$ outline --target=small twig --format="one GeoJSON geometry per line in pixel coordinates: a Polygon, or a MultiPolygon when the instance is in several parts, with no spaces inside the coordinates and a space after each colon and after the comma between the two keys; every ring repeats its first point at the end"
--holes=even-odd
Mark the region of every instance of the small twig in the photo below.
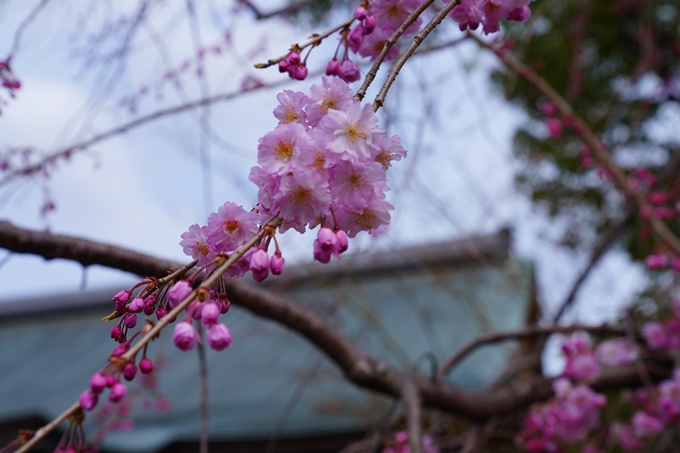
{"type": "Polygon", "coordinates": [[[396,78],[399,72],[406,62],[413,54],[426,37],[443,21],[452,9],[460,3],[460,0],[455,0],[448,4],[437,13],[433,18],[419,33],[415,35],[411,44],[395,63],[390,70],[387,78],[375,99],[372,106],[375,113],[384,103],[385,98],[392,84],[396,78]]]}
{"type": "Polygon", "coordinates": [[[644,212],[656,236],[670,247],[674,253],[680,255],[680,240],[653,211],[644,194],[635,190],[629,183],[625,173],[615,162],[602,143],[590,128],[575,112],[571,106],[549,83],[534,71],[512,57],[509,51],[497,47],[484,41],[473,33],[468,33],[469,37],[473,39],[481,46],[493,51],[509,69],[518,73],[553,103],[564,118],[570,118],[574,125],[574,130],[588,146],[596,159],[609,173],[620,190],[636,208],[638,212],[644,212]]]}
{"type": "Polygon", "coordinates": [[[354,96],[357,100],[362,101],[364,98],[368,88],[375,78],[380,67],[392,47],[403,34],[409,26],[411,26],[418,18],[435,0],[426,0],[412,13],[407,18],[403,24],[386,40],[380,53],[376,60],[367,74],[361,87],[354,96]]]}
{"type": "Polygon", "coordinates": [[[258,21],[270,18],[276,16],[281,15],[285,15],[294,13],[306,7],[314,4],[318,0],[309,0],[293,3],[288,6],[281,8],[277,10],[266,13],[261,12],[259,8],[252,3],[251,1],[247,0],[240,0],[240,3],[247,7],[252,11],[258,21]]]}
{"type": "Polygon", "coordinates": [[[481,345],[496,343],[512,339],[523,339],[541,335],[545,335],[557,333],[570,333],[576,331],[585,331],[595,333],[603,333],[621,336],[626,334],[626,331],[616,327],[605,324],[601,326],[591,326],[575,325],[563,327],[559,326],[545,327],[532,326],[519,330],[493,333],[481,336],[469,343],[461,349],[453,356],[443,363],[440,369],[440,380],[443,380],[459,362],[475,349],[481,345]]]}
{"type": "Polygon", "coordinates": [[[626,227],[632,221],[633,217],[630,213],[624,218],[612,227],[607,234],[596,246],[593,250],[589,262],[581,272],[564,301],[560,305],[559,309],[552,319],[552,324],[557,324],[568,308],[572,305],[581,286],[595,266],[615,242],[617,238],[626,231],[626,227]]]}
{"type": "MultiPolygon", "coordinates": [[[[322,40],[339,30],[349,27],[356,18],[352,17],[344,22],[318,35],[313,35],[312,39],[302,45],[297,47],[300,51],[310,46],[319,44],[322,40]]],[[[266,63],[259,63],[254,65],[255,68],[260,69],[266,68],[279,63],[281,61],[286,58],[288,53],[277,58],[268,60],[266,63]]]]}

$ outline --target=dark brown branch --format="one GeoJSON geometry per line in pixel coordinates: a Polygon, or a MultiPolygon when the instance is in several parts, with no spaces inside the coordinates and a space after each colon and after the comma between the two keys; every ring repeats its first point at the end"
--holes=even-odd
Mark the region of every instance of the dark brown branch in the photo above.
{"type": "MultiPolygon", "coordinates": [[[[405,373],[361,351],[344,336],[317,316],[296,304],[262,289],[239,281],[229,280],[226,286],[231,302],[248,310],[257,315],[274,320],[305,337],[338,366],[349,380],[358,386],[398,398],[402,396],[398,392],[405,373]]],[[[82,263],[103,265],[145,276],[161,276],[167,274],[167,268],[177,264],[113,246],[75,238],[19,229],[3,221],[0,225],[0,247],[19,253],[32,253],[49,259],[62,258],[82,263]]],[[[538,377],[533,380],[526,380],[493,392],[473,391],[459,388],[446,382],[435,383],[430,378],[412,377],[412,382],[425,405],[479,420],[485,420],[493,416],[512,413],[525,407],[534,402],[546,399],[552,395],[551,380],[538,377]]],[[[607,382],[622,385],[633,385],[640,380],[634,369],[622,368],[605,372],[594,385],[600,385],[607,382]]],[[[591,331],[597,330],[620,334],[620,330],[605,326],[599,328],[584,328],[591,331]]],[[[177,307],[184,309],[184,302],[177,307]]]]}
{"type": "Polygon", "coordinates": [[[443,380],[460,361],[477,348],[483,345],[496,343],[508,340],[516,340],[557,333],[569,333],[577,331],[606,334],[621,336],[626,335],[626,330],[611,326],[605,324],[601,326],[585,326],[581,325],[544,327],[532,326],[520,330],[501,332],[496,332],[481,336],[469,343],[460,350],[443,364],[440,370],[440,380],[443,380]]]}

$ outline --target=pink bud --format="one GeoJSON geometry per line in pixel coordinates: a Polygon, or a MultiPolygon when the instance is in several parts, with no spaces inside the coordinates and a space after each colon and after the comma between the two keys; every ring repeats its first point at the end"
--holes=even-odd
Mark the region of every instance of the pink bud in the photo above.
{"type": "Polygon", "coordinates": [[[192,291],[191,285],[185,280],[181,280],[171,287],[168,291],[166,296],[171,308],[175,307],[190,295],[192,291]]]}
{"type": "Polygon", "coordinates": [[[340,64],[337,60],[337,59],[333,58],[328,64],[326,70],[326,75],[330,76],[337,75],[340,69],[340,64]]]}
{"type": "Polygon", "coordinates": [[[94,393],[90,391],[84,391],[81,395],[79,399],[79,403],[83,410],[88,411],[92,410],[96,405],[98,401],[98,396],[94,393]]]}
{"type": "Polygon", "coordinates": [[[357,20],[361,21],[365,19],[367,15],[367,11],[364,7],[360,6],[356,8],[354,12],[354,16],[357,20]]]}
{"type": "Polygon", "coordinates": [[[280,73],[284,73],[288,71],[289,69],[289,65],[285,58],[278,63],[278,68],[280,73]]]}
{"type": "Polygon", "coordinates": [[[91,390],[94,394],[98,394],[102,392],[106,386],[108,380],[102,374],[98,372],[93,375],[90,380],[90,386],[91,390]]]}
{"type": "Polygon", "coordinates": [[[228,347],[232,341],[232,336],[228,328],[223,324],[217,324],[210,327],[207,332],[206,335],[210,347],[218,351],[220,351],[228,347]]]}
{"type": "Polygon", "coordinates": [[[364,22],[364,31],[366,35],[371,34],[374,30],[376,26],[377,22],[377,21],[374,15],[370,14],[368,14],[364,22]]]}
{"type": "Polygon", "coordinates": [[[646,267],[651,270],[657,270],[666,267],[668,264],[668,259],[667,255],[663,254],[657,254],[653,255],[646,256],[645,263],[646,267]]]}
{"type": "Polygon", "coordinates": [[[125,397],[126,391],[126,386],[118,381],[112,388],[109,395],[109,401],[116,403],[120,401],[125,397]]]}
{"type": "Polygon", "coordinates": [[[130,349],[130,344],[127,342],[123,343],[122,343],[116,347],[112,353],[113,356],[120,356],[122,355],[130,349]]]}
{"type": "Polygon", "coordinates": [[[220,309],[217,304],[213,303],[206,303],[202,308],[202,321],[203,325],[208,326],[215,325],[218,321],[219,315],[221,314],[220,309]]]}
{"type": "Polygon", "coordinates": [[[114,386],[115,385],[117,381],[114,375],[109,375],[107,376],[106,377],[106,386],[110,388],[114,386]]]}
{"type": "Polygon", "coordinates": [[[265,280],[269,273],[269,258],[267,253],[265,250],[260,248],[252,255],[250,263],[250,270],[252,271],[252,275],[253,279],[257,282],[261,282],[265,280]]]}
{"type": "Polygon", "coordinates": [[[290,70],[289,69],[289,74],[293,79],[298,80],[305,80],[307,76],[308,72],[307,68],[304,64],[300,64],[300,65],[294,67],[294,69],[290,70]]]}
{"type": "Polygon", "coordinates": [[[124,305],[129,300],[130,294],[131,294],[129,290],[124,290],[119,292],[111,299],[115,302],[122,302],[124,305]]]}
{"type": "Polygon", "coordinates": [[[144,306],[144,301],[141,297],[137,297],[133,299],[128,308],[131,312],[136,313],[137,313],[141,312],[144,306]]]}
{"type": "Polygon", "coordinates": [[[125,379],[129,381],[133,380],[136,374],[137,370],[137,368],[134,362],[128,362],[125,366],[123,370],[123,375],[125,379]]]}
{"type": "Polygon", "coordinates": [[[163,317],[167,315],[167,310],[161,307],[160,306],[156,312],[156,316],[158,320],[162,319],[163,317]]]}
{"type": "Polygon", "coordinates": [[[145,315],[149,316],[153,314],[155,310],[155,306],[156,304],[157,298],[156,294],[152,294],[144,300],[144,304],[143,309],[145,315]]]}
{"type": "Polygon", "coordinates": [[[139,368],[139,369],[143,374],[147,374],[153,371],[154,367],[152,361],[145,357],[140,361],[139,368]]]}
{"type": "Polygon", "coordinates": [[[549,134],[551,138],[555,139],[559,138],[562,134],[562,125],[561,121],[557,118],[551,118],[546,121],[546,125],[548,129],[549,134]]]}
{"type": "Polygon", "coordinates": [[[338,76],[340,78],[347,83],[350,83],[359,80],[361,76],[360,71],[356,64],[350,60],[346,60],[342,62],[338,76]]]}
{"type": "Polygon", "coordinates": [[[125,317],[124,325],[130,329],[131,329],[135,327],[137,322],[137,318],[136,314],[132,313],[128,313],[125,317]]]}
{"type": "Polygon", "coordinates": [[[270,268],[273,275],[279,275],[283,272],[285,260],[283,258],[280,251],[276,251],[274,255],[271,257],[270,264],[270,268]]]}
{"type": "Polygon", "coordinates": [[[221,314],[225,314],[229,311],[230,307],[230,301],[225,299],[224,301],[220,302],[220,310],[221,314]]]}
{"type": "Polygon", "coordinates": [[[296,66],[300,64],[301,62],[301,58],[299,53],[295,52],[290,52],[287,56],[285,60],[288,65],[291,66],[296,66]]]}
{"type": "Polygon", "coordinates": [[[358,25],[351,30],[347,37],[347,42],[349,47],[353,52],[357,53],[363,41],[365,33],[364,30],[364,26],[358,25]]]}
{"type": "Polygon", "coordinates": [[[326,251],[332,251],[337,245],[337,237],[335,233],[331,229],[326,227],[321,227],[318,233],[318,240],[321,248],[326,251]]]}
{"type": "Polygon", "coordinates": [[[343,253],[348,250],[348,238],[347,234],[344,230],[340,229],[339,228],[336,232],[337,243],[338,249],[340,254],[343,253]]]}
{"type": "Polygon", "coordinates": [[[118,341],[120,339],[122,332],[119,326],[117,325],[116,325],[112,327],[110,335],[113,340],[118,341]]]}
{"type": "Polygon", "coordinates": [[[313,255],[315,260],[325,264],[329,262],[331,257],[331,253],[329,250],[325,250],[318,239],[314,241],[313,255]]]}
{"type": "Polygon", "coordinates": [[[196,341],[200,341],[200,337],[197,332],[191,324],[187,322],[181,322],[176,325],[174,332],[173,341],[177,348],[181,350],[186,351],[193,349],[196,341]]]}

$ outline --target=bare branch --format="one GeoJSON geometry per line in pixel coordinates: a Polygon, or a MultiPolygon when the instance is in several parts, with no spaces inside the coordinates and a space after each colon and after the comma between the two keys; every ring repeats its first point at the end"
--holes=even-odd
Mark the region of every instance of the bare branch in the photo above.
{"type": "Polygon", "coordinates": [[[286,15],[293,14],[305,8],[314,4],[318,0],[306,0],[293,3],[285,7],[269,12],[263,12],[249,0],[240,0],[241,5],[242,4],[252,11],[258,21],[281,15],[286,15]]]}
{"type": "Polygon", "coordinates": [[[520,330],[501,332],[496,332],[481,336],[469,343],[461,349],[453,356],[444,363],[440,369],[440,380],[443,380],[460,361],[478,347],[487,344],[491,344],[513,339],[515,340],[557,333],[569,333],[577,331],[584,331],[594,333],[601,333],[620,336],[626,335],[626,331],[616,327],[605,324],[601,326],[587,326],[579,325],[546,327],[532,326],[520,330]]]}
{"type": "Polygon", "coordinates": [[[388,91],[405,63],[413,54],[426,37],[440,24],[453,8],[459,4],[461,0],[456,0],[451,2],[441,9],[425,27],[419,33],[415,35],[411,44],[395,63],[390,70],[387,78],[375,99],[373,105],[374,113],[383,105],[388,91]]]}
{"type": "MultiPolygon", "coordinates": [[[[343,29],[348,28],[355,19],[356,18],[352,17],[344,22],[318,35],[314,34],[310,40],[301,46],[297,45],[293,46],[300,50],[302,50],[310,46],[316,46],[324,39],[339,30],[343,29]]],[[[286,58],[288,54],[286,54],[274,59],[270,59],[265,63],[259,63],[254,65],[255,68],[260,69],[266,68],[279,63],[281,61],[286,58]]]]}
{"type": "Polygon", "coordinates": [[[70,146],[64,148],[51,154],[35,164],[15,170],[6,174],[0,181],[0,187],[20,176],[30,175],[40,171],[51,163],[61,159],[69,158],[73,153],[86,150],[93,145],[151,122],[162,118],[194,109],[217,102],[227,101],[235,98],[243,94],[270,88],[275,88],[290,83],[290,79],[283,79],[267,85],[258,86],[244,91],[242,90],[212,96],[154,112],[150,114],[140,117],[122,125],[96,135],[90,138],[70,146]]]}
{"type": "Polygon", "coordinates": [[[581,286],[585,281],[592,270],[599,261],[616,241],[626,230],[628,225],[632,221],[633,217],[630,213],[611,228],[605,237],[603,237],[593,250],[589,262],[581,272],[564,301],[560,305],[559,309],[552,319],[553,324],[557,324],[566,311],[572,304],[581,286]]]}
{"type": "Polygon", "coordinates": [[[410,14],[402,25],[386,40],[380,53],[367,74],[361,87],[354,96],[357,100],[362,101],[364,98],[368,88],[375,78],[380,67],[392,47],[403,34],[409,26],[411,26],[418,18],[435,0],[426,0],[415,10],[410,14]]]}

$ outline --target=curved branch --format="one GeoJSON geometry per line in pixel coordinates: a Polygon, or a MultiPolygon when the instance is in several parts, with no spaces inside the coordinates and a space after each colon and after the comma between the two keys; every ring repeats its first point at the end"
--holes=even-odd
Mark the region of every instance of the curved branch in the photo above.
{"type": "Polygon", "coordinates": [[[563,117],[572,119],[574,123],[574,130],[591,149],[596,160],[610,173],[619,189],[634,206],[640,214],[644,213],[646,218],[649,222],[653,231],[658,238],[672,249],[675,254],[680,255],[680,240],[654,212],[643,193],[637,191],[630,185],[624,172],[615,162],[605,147],[588,125],[578,116],[571,106],[549,83],[535,72],[517,60],[506,50],[498,48],[484,41],[474,34],[468,32],[468,36],[476,41],[479,45],[488,49],[495,53],[504,64],[511,70],[517,73],[544,95],[555,105],[563,117]]]}
{"type": "MultiPolygon", "coordinates": [[[[398,398],[405,373],[369,355],[354,345],[342,334],[313,313],[292,302],[258,287],[234,280],[228,280],[225,285],[231,302],[257,315],[274,320],[305,337],[339,367],[350,381],[361,387],[398,398]]],[[[32,253],[48,258],[62,258],[90,264],[99,264],[146,276],[163,275],[167,273],[168,264],[177,268],[177,264],[121,248],[82,239],[24,230],[2,221],[0,231],[0,247],[19,253],[32,253]]],[[[438,382],[422,377],[411,377],[423,404],[474,419],[485,420],[495,415],[509,414],[522,409],[534,402],[547,399],[552,395],[551,380],[541,377],[491,392],[462,389],[447,382],[438,382]]],[[[628,386],[640,383],[636,370],[624,368],[604,372],[594,385],[628,386]]],[[[121,358],[128,359],[138,350],[138,343],[121,358]]],[[[156,335],[165,316],[149,333],[156,335]]],[[[611,327],[604,326],[600,328],[611,332],[611,327]]],[[[181,310],[185,305],[186,300],[177,307],[181,310]]],[[[211,284],[210,277],[202,285],[211,284]]],[[[166,318],[172,318],[172,311],[166,318]]]]}
{"type": "Polygon", "coordinates": [[[154,112],[138,118],[70,146],[66,147],[47,156],[35,164],[20,168],[6,174],[0,181],[0,187],[10,182],[20,176],[30,175],[40,171],[51,163],[61,159],[69,158],[73,153],[83,151],[95,144],[120,134],[122,134],[156,120],[217,102],[227,101],[243,94],[269,88],[275,88],[290,83],[290,79],[282,79],[276,82],[251,88],[247,90],[242,90],[215,95],[154,112]]]}

